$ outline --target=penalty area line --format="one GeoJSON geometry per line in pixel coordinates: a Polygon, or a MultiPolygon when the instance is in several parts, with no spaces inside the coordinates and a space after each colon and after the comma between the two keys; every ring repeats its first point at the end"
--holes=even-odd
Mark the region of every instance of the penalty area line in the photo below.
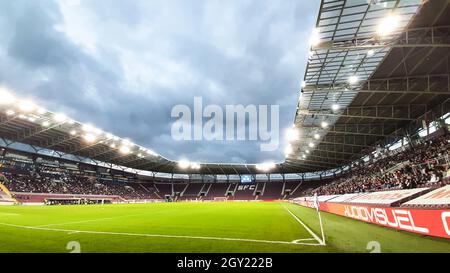
{"type": "Polygon", "coordinates": [[[236,238],[216,237],[198,236],[176,235],[151,234],[120,232],[95,231],[83,230],[62,229],[41,227],[27,226],[17,225],[5,223],[0,223],[0,225],[17,228],[46,231],[61,232],[72,234],[86,234],[109,235],[125,236],[148,237],[170,238],[175,239],[191,239],[206,240],[229,241],[243,242],[262,243],[272,244],[295,245],[318,246],[322,244],[301,242],[304,239],[295,240],[291,242],[285,241],[278,241],[264,240],[252,239],[236,238]]]}
{"type": "Polygon", "coordinates": [[[300,218],[299,218],[288,209],[287,207],[283,206],[286,211],[298,222],[308,231],[319,244],[319,245],[324,246],[326,245],[309,227],[300,220],[300,218]]]}

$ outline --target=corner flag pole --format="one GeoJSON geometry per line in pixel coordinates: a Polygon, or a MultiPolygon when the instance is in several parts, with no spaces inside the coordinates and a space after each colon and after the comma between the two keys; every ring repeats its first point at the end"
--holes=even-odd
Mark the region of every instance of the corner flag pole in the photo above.
{"type": "Polygon", "coordinates": [[[320,228],[322,237],[322,241],[323,245],[326,245],[325,239],[325,235],[324,233],[322,220],[320,212],[320,205],[317,194],[316,192],[314,195],[315,208],[316,207],[319,219],[320,228]]]}

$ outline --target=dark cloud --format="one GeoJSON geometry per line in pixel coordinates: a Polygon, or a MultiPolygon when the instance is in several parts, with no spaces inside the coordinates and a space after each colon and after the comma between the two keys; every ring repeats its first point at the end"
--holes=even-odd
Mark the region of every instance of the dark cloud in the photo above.
{"type": "Polygon", "coordinates": [[[260,162],[268,158],[283,161],[283,147],[274,152],[260,152],[258,141],[175,141],[170,136],[171,121],[170,112],[175,104],[192,105],[194,96],[201,96],[206,104],[247,104],[280,105],[280,130],[289,127],[294,117],[298,89],[307,53],[307,36],[314,23],[317,6],[309,1],[263,0],[247,1],[99,1],[68,0],[54,1],[0,1],[0,83],[14,89],[21,96],[32,97],[53,111],[62,111],[79,121],[92,123],[101,128],[150,148],[173,160],[182,156],[202,162],[260,162]]]}

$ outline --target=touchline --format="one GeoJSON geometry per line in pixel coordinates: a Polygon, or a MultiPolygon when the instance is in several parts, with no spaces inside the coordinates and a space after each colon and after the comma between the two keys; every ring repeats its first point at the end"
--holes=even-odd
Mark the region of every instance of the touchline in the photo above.
{"type": "Polygon", "coordinates": [[[213,104],[204,106],[202,97],[194,97],[193,110],[187,105],[182,104],[176,105],[172,108],[171,117],[176,118],[171,127],[171,134],[173,139],[178,141],[183,140],[191,140],[224,141],[222,140],[232,141],[236,140],[241,141],[246,140],[261,141],[260,148],[261,151],[276,151],[279,147],[279,105],[226,105],[224,110],[221,106],[213,104]]]}

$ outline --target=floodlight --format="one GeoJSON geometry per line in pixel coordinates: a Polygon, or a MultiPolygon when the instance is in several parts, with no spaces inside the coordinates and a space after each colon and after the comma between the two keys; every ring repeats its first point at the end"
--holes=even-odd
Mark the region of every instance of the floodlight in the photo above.
{"type": "Polygon", "coordinates": [[[178,163],[178,165],[181,169],[185,169],[189,168],[190,164],[190,162],[186,160],[182,159],[184,160],[180,160],[178,163]]]}
{"type": "Polygon", "coordinates": [[[50,124],[48,121],[44,121],[42,124],[43,127],[47,127],[51,125],[50,124]]]}
{"type": "Polygon", "coordinates": [[[64,114],[58,113],[56,113],[53,117],[54,120],[59,123],[64,123],[67,119],[67,118],[64,114]]]}
{"type": "Polygon", "coordinates": [[[286,157],[287,156],[288,156],[293,153],[293,149],[291,145],[289,145],[285,148],[284,152],[286,157]]]}
{"type": "Polygon", "coordinates": [[[310,45],[314,47],[315,46],[317,46],[320,42],[319,31],[318,29],[314,29],[311,36],[309,41],[310,45]]]}
{"type": "Polygon", "coordinates": [[[35,108],[35,104],[33,102],[29,101],[21,101],[19,104],[19,109],[22,111],[27,113],[33,111],[35,108]]]}
{"type": "Polygon", "coordinates": [[[121,152],[119,153],[125,154],[129,154],[131,151],[129,147],[127,146],[121,146],[119,150],[121,152]]]}
{"type": "Polygon", "coordinates": [[[10,109],[6,111],[6,114],[9,116],[11,116],[15,114],[15,111],[14,111],[10,109]]]}
{"type": "Polygon", "coordinates": [[[348,80],[349,84],[357,84],[359,80],[357,76],[355,75],[353,75],[349,77],[348,80]]]}
{"type": "Polygon", "coordinates": [[[315,135],[314,133],[314,137],[316,140],[320,139],[320,136],[317,132],[315,135]]]}
{"type": "Polygon", "coordinates": [[[91,133],[88,133],[83,136],[83,137],[87,142],[91,143],[95,141],[96,140],[96,136],[95,135],[91,133]]]}
{"type": "Polygon", "coordinates": [[[307,145],[311,148],[314,148],[315,146],[315,144],[311,142],[307,145]]]}
{"type": "Polygon", "coordinates": [[[390,15],[382,19],[378,26],[377,31],[378,35],[382,37],[384,37],[393,33],[393,32],[398,26],[400,21],[400,17],[396,15],[390,15]]]}
{"type": "Polygon", "coordinates": [[[321,123],[321,127],[323,128],[327,128],[329,124],[325,121],[324,121],[322,122],[321,123]]]}
{"type": "Polygon", "coordinates": [[[299,140],[299,131],[297,129],[293,128],[288,128],[286,131],[286,136],[285,136],[287,141],[291,142],[299,140]]]}
{"type": "Polygon", "coordinates": [[[340,105],[338,104],[333,104],[331,107],[332,111],[338,111],[340,109],[340,105]]]}

